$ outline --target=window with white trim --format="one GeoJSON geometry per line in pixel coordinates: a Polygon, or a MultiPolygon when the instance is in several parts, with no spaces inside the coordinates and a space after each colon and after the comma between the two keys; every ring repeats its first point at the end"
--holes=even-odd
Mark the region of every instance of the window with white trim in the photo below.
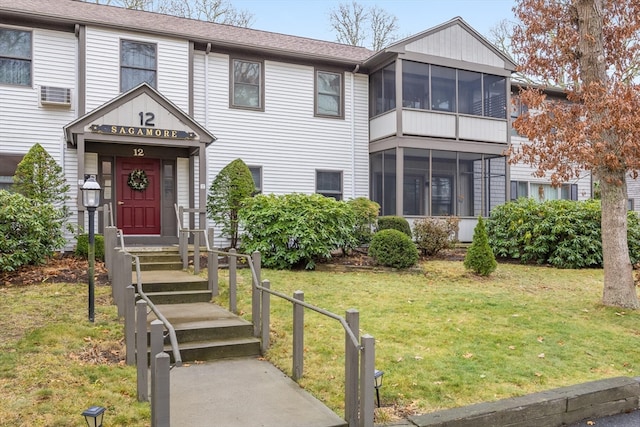
{"type": "Polygon", "coordinates": [[[14,29],[0,28],[0,84],[27,86],[31,86],[32,82],[32,33],[29,31],[16,30],[14,29]]]}
{"type": "Polygon", "coordinates": [[[511,200],[515,200],[521,197],[530,197],[542,202],[550,200],[578,200],[578,188],[577,184],[564,184],[555,187],[550,183],[543,183],[523,181],[511,181],[511,200]]]}
{"type": "Polygon", "coordinates": [[[121,40],[120,53],[120,84],[122,92],[126,92],[144,82],[155,88],[157,87],[157,48],[156,44],[126,40],[121,40]]]}
{"type": "Polygon", "coordinates": [[[262,192],[262,167],[258,166],[249,166],[249,169],[253,178],[255,186],[255,190],[254,194],[261,194],[262,192]]]}
{"type": "Polygon", "coordinates": [[[342,74],[338,73],[322,71],[316,71],[316,109],[315,114],[319,116],[338,117],[343,117],[342,74]]]}
{"type": "Polygon", "coordinates": [[[337,200],[342,200],[343,195],[342,184],[342,171],[332,171],[316,170],[316,193],[320,194],[326,197],[331,197],[337,200]]]}
{"type": "Polygon", "coordinates": [[[232,81],[231,88],[231,106],[238,107],[256,109],[263,109],[263,83],[262,62],[234,59],[232,61],[231,74],[232,81]]]}

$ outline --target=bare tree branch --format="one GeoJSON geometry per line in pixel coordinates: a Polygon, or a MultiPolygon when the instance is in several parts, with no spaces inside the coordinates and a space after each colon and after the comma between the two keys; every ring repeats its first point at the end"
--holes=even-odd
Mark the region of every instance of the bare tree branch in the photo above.
{"type": "Polygon", "coordinates": [[[338,8],[331,11],[329,16],[332,28],[336,31],[336,37],[338,42],[355,46],[362,46],[366,38],[364,27],[368,19],[368,15],[363,6],[354,0],[350,3],[343,3],[339,4],[338,8]]]}
{"type": "Polygon", "coordinates": [[[372,6],[369,10],[369,14],[371,23],[372,37],[372,48],[374,51],[378,51],[397,39],[396,33],[398,30],[397,17],[376,6],[372,6]]]}

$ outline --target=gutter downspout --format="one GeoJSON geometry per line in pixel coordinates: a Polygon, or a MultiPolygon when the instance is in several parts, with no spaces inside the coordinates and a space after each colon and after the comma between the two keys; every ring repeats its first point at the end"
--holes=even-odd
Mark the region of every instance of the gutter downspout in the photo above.
{"type": "Polygon", "coordinates": [[[352,148],[351,157],[352,178],[351,189],[351,198],[354,199],[356,198],[356,146],[355,123],[356,118],[355,109],[355,76],[358,71],[361,65],[357,64],[351,73],[351,121],[350,125],[351,139],[352,148]]]}

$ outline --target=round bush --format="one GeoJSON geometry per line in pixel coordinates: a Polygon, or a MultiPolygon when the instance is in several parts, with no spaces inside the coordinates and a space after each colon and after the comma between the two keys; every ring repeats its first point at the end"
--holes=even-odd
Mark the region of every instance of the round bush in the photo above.
{"type": "Polygon", "coordinates": [[[408,222],[405,218],[397,216],[383,216],[378,218],[377,231],[391,229],[399,231],[405,234],[411,238],[412,236],[411,228],[408,222]]]}
{"type": "Polygon", "coordinates": [[[415,265],[419,256],[417,248],[409,236],[397,230],[391,229],[385,229],[374,234],[369,249],[369,255],[379,264],[390,267],[401,268],[407,268],[415,265]]]}
{"type": "MultiPolygon", "coordinates": [[[[77,236],[77,243],[75,251],[76,256],[84,258],[88,258],[88,234],[82,234],[77,236]]],[[[100,234],[95,234],[94,236],[95,254],[94,252],[95,259],[104,261],[104,236],[100,234]]]]}

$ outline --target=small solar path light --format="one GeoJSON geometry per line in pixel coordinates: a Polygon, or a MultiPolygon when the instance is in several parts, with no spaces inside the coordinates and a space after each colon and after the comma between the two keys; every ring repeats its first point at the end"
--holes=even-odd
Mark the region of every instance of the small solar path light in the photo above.
{"type": "Polygon", "coordinates": [[[84,411],[82,414],[84,417],[88,427],[102,427],[103,415],[106,409],[104,407],[96,406],[92,406],[84,411]]]}
{"type": "Polygon", "coordinates": [[[374,386],[376,390],[377,402],[378,409],[380,406],[380,399],[379,390],[382,386],[382,382],[384,373],[384,371],[378,370],[376,369],[374,372],[374,386]]]}
{"type": "Polygon", "coordinates": [[[88,262],[89,266],[88,277],[89,284],[88,309],[89,322],[94,322],[94,277],[95,255],[94,219],[95,212],[100,202],[100,194],[101,188],[93,176],[90,176],[84,183],[82,187],[83,205],[86,207],[89,214],[88,251],[88,262]]]}

